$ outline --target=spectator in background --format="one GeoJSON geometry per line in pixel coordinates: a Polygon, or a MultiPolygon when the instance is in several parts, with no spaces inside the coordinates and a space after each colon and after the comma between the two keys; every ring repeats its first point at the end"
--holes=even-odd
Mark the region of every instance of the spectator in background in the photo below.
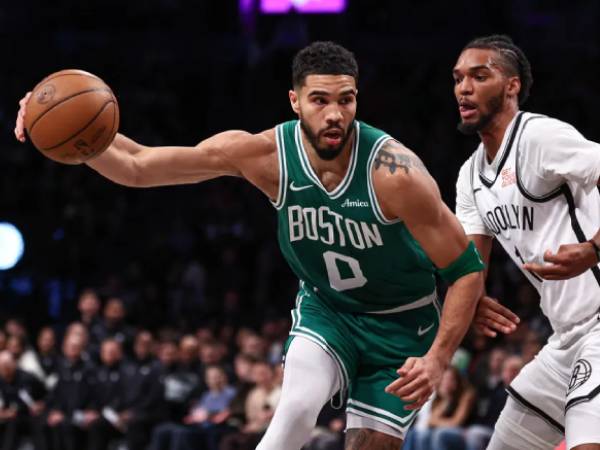
{"type": "Polygon", "coordinates": [[[12,335],[9,335],[6,347],[9,352],[11,352],[17,363],[18,368],[31,374],[38,378],[40,381],[44,381],[44,373],[34,351],[27,346],[26,336],[21,334],[16,334],[12,335]]]}
{"type": "Polygon", "coordinates": [[[50,436],[49,442],[52,450],[79,450],[83,448],[87,431],[92,423],[99,417],[99,413],[94,408],[93,387],[95,383],[93,365],[82,359],[83,349],[83,342],[80,337],[75,334],[66,336],[63,342],[63,357],[59,359],[58,370],[58,381],[54,389],[47,398],[47,408],[48,412],[46,422],[50,436]]]}
{"type": "Polygon", "coordinates": [[[188,413],[180,423],[166,423],[158,426],[153,435],[151,450],[190,450],[200,448],[210,450],[217,450],[221,436],[230,428],[225,425],[230,413],[229,405],[235,394],[235,388],[227,384],[227,375],[221,366],[214,365],[206,368],[205,382],[208,389],[198,400],[193,403],[188,413]]]}
{"type": "Polygon", "coordinates": [[[224,437],[221,443],[220,450],[251,450],[255,448],[268,426],[272,418],[281,394],[281,386],[275,382],[273,369],[267,362],[259,361],[254,364],[252,368],[252,376],[255,386],[249,393],[245,405],[246,422],[241,431],[224,437]]]}
{"type": "Polygon", "coordinates": [[[478,394],[473,414],[465,431],[464,436],[464,442],[465,450],[484,450],[486,447],[493,433],[495,424],[506,402],[507,394],[506,389],[520,371],[524,364],[522,357],[513,355],[506,357],[503,361],[501,372],[501,381],[491,390],[478,392],[478,394]]]}
{"type": "Polygon", "coordinates": [[[180,369],[196,373],[202,373],[202,365],[199,359],[200,347],[198,339],[193,335],[185,335],[180,339],[179,346],[179,363],[180,369]]]}
{"type": "Polygon", "coordinates": [[[228,350],[224,344],[215,340],[209,340],[200,345],[200,359],[203,369],[203,374],[207,367],[217,365],[221,366],[225,371],[228,380],[232,380],[235,379],[234,371],[230,364],[224,362],[228,350]]]}
{"type": "Polygon", "coordinates": [[[526,364],[533,360],[536,355],[540,352],[543,346],[543,341],[541,337],[533,330],[529,330],[526,334],[523,342],[521,348],[521,356],[523,360],[523,364],[526,364]]]}
{"type": "Polygon", "coordinates": [[[125,402],[129,387],[127,383],[127,365],[123,360],[123,353],[121,345],[118,341],[109,338],[102,342],[100,356],[101,362],[100,366],[96,368],[95,373],[96,382],[93,388],[94,402],[94,407],[100,414],[90,425],[88,450],[106,450],[111,440],[122,437],[125,431],[126,427],[120,416],[125,409],[125,402]]]}
{"type": "Polygon", "coordinates": [[[244,354],[248,355],[258,360],[264,360],[266,357],[266,342],[264,338],[254,332],[244,334],[244,337],[240,339],[239,346],[240,344],[240,352],[244,354]]]}
{"type": "Polygon", "coordinates": [[[93,347],[92,352],[99,347],[100,343],[107,339],[112,338],[119,342],[124,350],[125,354],[131,354],[135,332],[133,328],[126,324],[126,313],[124,305],[121,299],[116,297],[112,297],[107,302],[104,309],[104,315],[103,319],[94,325],[90,331],[90,343],[93,347]]]}
{"type": "Polygon", "coordinates": [[[56,336],[54,330],[50,327],[45,327],[40,330],[37,339],[37,347],[36,358],[38,363],[42,370],[42,380],[47,389],[51,390],[57,382],[58,378],[57,372],[59,355],[56,349],[56,336]]]}
{"type": "Polygon", "coordinates": [[[0,329],[0,351],[2,351],[6,349],[7,336],[6,332],[2,329],[0,329]]]}
{"type": "Polygon", "coordinates": [[[5,331],[8,337],[13,336],[17,336],[26,340],[28,335],[26,328],[22,320],[17,318],[9,318],[6,322],[4,326],[5,331]]]}
{"type": "Polygon", "coordinates": [[[234,369],[236,382],[234,386],[236,390],[236,394],[230,404],[230,415],[228,421],[228,425],[240,431],[246,422],[245,407],[247,397],[254,385],[252,370],[254,364],[256,360],[250,356],[238,352],[234,359],[234,369]]]}
{"type": "Polygon", "coordinates": [[[81,345],[83,349],[81,355],[82,360],[86,362],[91,364],[95,364],[99,359],[99,348],[96,349],[94,354],[91,349],[92,346],[89,341],[89,332],[87,328],[80,322],[72,322],[67,328],[65,334],[65,338],[67,337],[74,336],[81,341],[81,345]]]}
{"type": "Polygon", "coordinates": [[[21,438],[25,436],[31,436],[36,450],[41,450],[45,449],[42,430],[42,424],[39,417],[44,408],[43,398],[45,394],[45,389],[42,383],[33,376],[17,368],[16,362],[12,354],[8,350],[0,351],[0,450],[17,450],[21,438]]]}
{"type": "Polygon", "coordinates": [[[160,418],[160,410],[163,405],[163,388],[160,382],[160,364],[153,355],[154,340],[150,332],[143,330],[136,335],[134,346],[134,356],[133,363],[130,367],[131,371],[127,377],[127,391],[125,395],[126,409],[120,413],[120,420],[124,425],[126,430],[125,434],[128,450],[144,450],[148,442],[152,428],[160,418]]]}
{"type": "Polygon", "coordinates": [[[429,429],[424,440],[425,445],[423,450],[460,450],[462,446],[462,427],[465,423],[475,399],[474,389],[470,387],[467,381],[456,368],[450,367],[444,372],[432,402],[431,413],[429,420],[429,429]]]}
{"type": "Polygon", "coordinates": [[[502,367],[507,355],[507,351],[502,347],[498,346],[493,348],[486,354],[482,357],[478,359],[478,363],[473,370],[470,377],[471,382],[475,387],[479,395],[485,396],[487,391],[495,389],[501,381],[502,367]]]}
{"type": "Polygon", "coordinates": [[[85,289],[80,294],[77,307],[79,312],[79,321],[90,330],[97,324],[100,322],[99,314],[101,307],[101,302],[95,290],[91,289],[85,289]]]}
{"type": "Polygon", "coordinates": [[[191,404],[192,399],[196,398],[200,395],[203,385],[200,370],[191,371],[185,366],[181,366],[179,363],[178,347],[176,343],[171,341],[162,343],[159,355],[161,363],[161,381],[163,388],[165,406],[163,420],[179,423],[187,413],[191,404]]]}
{"type": "Polygon", "coordinates": [[[261,327],[261,336],[266,340],[267,356],[268,363],[275,365],[281,362],[285,343],[288,337],[288,330],[290,329],[290,325],[287,320],[283,319],[273,315],[272,316],[264,320],[261,327]]]}

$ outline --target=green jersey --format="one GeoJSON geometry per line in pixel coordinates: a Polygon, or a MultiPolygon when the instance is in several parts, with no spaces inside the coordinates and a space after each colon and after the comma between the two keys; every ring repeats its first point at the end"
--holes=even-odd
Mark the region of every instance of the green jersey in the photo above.
{"type": "Polygon", "coordinates": [[[278,211],[278,238],[283,255],[306,289],[310,289],[333,308],[345,312],[393,312],[427,305],[435,298],[435,267],[401,220],[388,220],[383,216],[374,191],[371,174],[376,154],[385,142],[392,138],[387,134],[362,122],[355,121],[354,125],[356,135],[347,172],[340,184],[330,192],[325,189],[311,166],[302,142],[300,122],[296,120],[277,125],[276,130],[280,175],[279,193],[274,205],[278,211]]]}

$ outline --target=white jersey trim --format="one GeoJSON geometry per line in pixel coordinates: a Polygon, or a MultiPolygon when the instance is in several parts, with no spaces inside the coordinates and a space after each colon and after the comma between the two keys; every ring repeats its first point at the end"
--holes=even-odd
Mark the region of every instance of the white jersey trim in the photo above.
{"type": "Polygon", "coordinates": [[[379,204],[375,191],[372,178],[373,166],[377,154],[381,148],[388,140],[394,139],[388,135],[384,135],[375,142],[373,146],[366,166],[367,170],[367,184],[370,200],[371,198],[372,209],[378,221],[384,225],[389,225],[401,222],[401,219],[387,219],[384,215],[379,204]]]}
{"type": "Polygon", "coordinates": [[[287,183],[288,179],[286,157],[285,147],[283,133],[283,125],[278,125],[276,128],[276,140],[279,171],[279,182],[278,195],[275,201],[269,199],[273,206],[279,211],[285,204],[287,189],[287,183]]]}

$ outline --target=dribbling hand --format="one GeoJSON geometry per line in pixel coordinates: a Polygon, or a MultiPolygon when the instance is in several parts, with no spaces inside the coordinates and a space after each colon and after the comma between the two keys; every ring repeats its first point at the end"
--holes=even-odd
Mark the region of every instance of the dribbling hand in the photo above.
{"type": "Polygon", "coordinates": [[[27,103],[31,95],[31,92],[28,92],[19,102],[20,107],[17,115],[15,128],[14,131],[16,139],[21,142],[25,142],[26,138],[24,127],[24,121],[27,103]]]}
{"type": "Polygon", "coordinates": [[[499,303],[496,299],[487,296],[483,296],[478,303],[473,323],[476,330],[488,337],[496,337],[498,332],[505,334],[509,334],[515,331],[521,319],[509,309],[499,303]]]}

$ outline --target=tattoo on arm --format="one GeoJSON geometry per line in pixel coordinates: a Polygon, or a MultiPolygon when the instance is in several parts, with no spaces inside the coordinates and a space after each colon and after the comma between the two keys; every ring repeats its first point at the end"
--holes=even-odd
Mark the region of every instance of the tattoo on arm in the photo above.
{"type": "Polygon", "coordinates": [[[369,429],[349,429],[346,434],[345,450],[400,450],[402,441],[395,437],[376,431],[369,429]]]}
{"type": "Polygon", "coordinates": [[[397,142],[393,140],[390,140],[382,146],[375,157],[374,166],[375,170],[379,169],[383,166],[387,167],[390,173],[394,174],[399,169],[403,169],[408,175],[410,168],[421,170],[428,174],[427,170],[421,160],[411,152],[403,147],[397,142]]]}

